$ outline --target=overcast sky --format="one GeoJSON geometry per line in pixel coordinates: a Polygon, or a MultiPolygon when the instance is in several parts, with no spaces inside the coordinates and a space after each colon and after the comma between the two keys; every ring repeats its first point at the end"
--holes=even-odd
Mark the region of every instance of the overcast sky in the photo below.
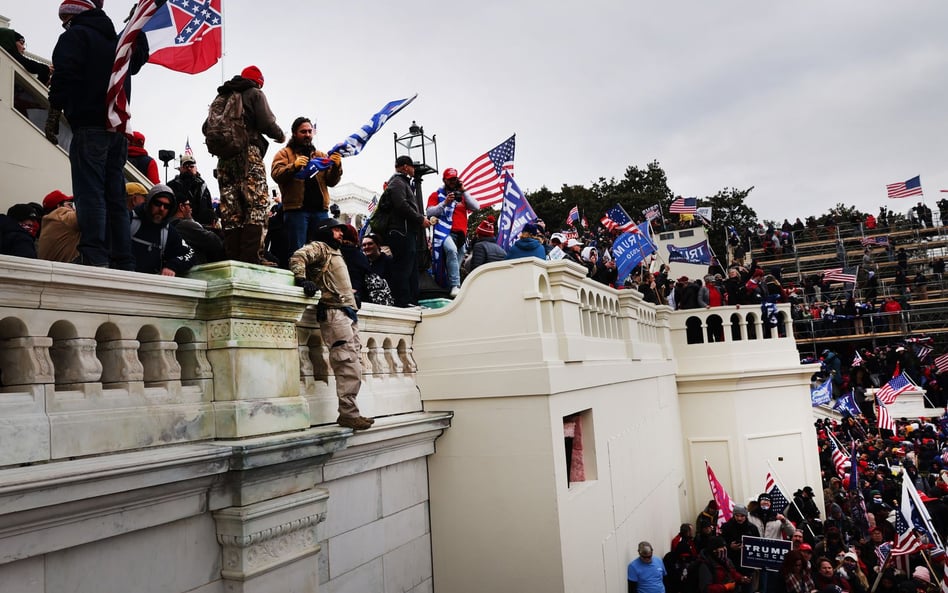
{"type": "MultiPolygon", "coordinates": [[[[907,3],[876,0],[798,1],[790,3],[747,1],[686,2],[490,0],[475,2],[324,2],[225,0],[225,56],[220,65],[193,77],[148,64],[133,80],[132,127],[145,133],[152,156],[161,148],[182,152],[188,136],[206,178],[213,168],[199,129],[218,85],[251,63],[263,70],[270,105],[284,129],[300,114],[317,120],[317,145],[325,150],[354,131],[386,102],[419,93],[417,100],[389,122],[360,155],[345,160],[343,180],[377,190],[393,171],[393,132],[404,133],[414,119],[436,136],[441,168],[461,167],[516,132],[516,178],[524,190],[589,184],[601,177],[622,177],[627,166],[660,161],[674,194],[702,197],[728,187],[755,188],[748,203],[765,219],[821,214],[840,201],[876,213],[881,204],[904,212],[916,199],[887,200],[884,185],[920,175],[927,203],[932,207],[948,184],[948,125],[942,112],[948,104],[948,34],[948,1],[928,0],[907,3]]],[[[28,51],[49,57],[59,34],[58,0],[0,0],[0,10],[27,39],[28,51]]],[[[120,27],[132,0],[105,0],[105,10],[120,27]]],[[[433,190],[438,180],[428,176],[424,190],[433,190]]]]}

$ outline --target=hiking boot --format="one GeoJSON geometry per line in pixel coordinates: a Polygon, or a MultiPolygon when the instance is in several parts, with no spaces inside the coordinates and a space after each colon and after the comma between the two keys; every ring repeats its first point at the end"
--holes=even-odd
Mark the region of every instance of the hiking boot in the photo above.
{"type": "Polygon", "coordinates": [[[354,430],[365,430],[371,427],[373,422],[366,418],[361,416],[353,418],[347,417],[341,417],[337,418],[337,422],[340,426],[350,428],[354,430]]]}

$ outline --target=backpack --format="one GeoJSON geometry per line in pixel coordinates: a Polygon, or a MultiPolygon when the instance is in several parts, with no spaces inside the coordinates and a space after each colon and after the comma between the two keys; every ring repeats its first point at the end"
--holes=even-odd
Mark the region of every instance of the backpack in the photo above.
{"type": "Polygon", "coordinates": [[[374,233],[380,236],[383,240],[392,225],[393,211],[391,200],[390,190],[386,188],[383,192],[379,200],[376,208],[369,220],[369,225],[374,233]]]}
{"type": "Polygon", "coordinates": [[[244,113],[242,95],[238,91],[227,94],[219,94],[210,105],[207,119],[203,128],[205,143],[210,154],[222,158],[230,158],[242,153],[249,147],[249,136],[244,119],[244,113]]]}
{"type": "MultiPolygon", "coordinates": [[[[698,558],[687,565],[683,571],[681,577],[682,586],[681,591],[685,593],[698,593],[699,589],[700,573],[702,566],[708,564],[704,559],[698,558]]],[[[710,565],[707,569],[711,570],[710,565]]],[[[713,570],[712,575],[713,578],[713,570]]]]}

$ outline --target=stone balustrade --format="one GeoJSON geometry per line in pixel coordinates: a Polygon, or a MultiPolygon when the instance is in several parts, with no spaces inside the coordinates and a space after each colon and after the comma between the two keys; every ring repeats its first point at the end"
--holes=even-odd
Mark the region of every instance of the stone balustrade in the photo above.
{"type": "MultiPolygon", "coordinates": [[[[0,467],[204,440],[269,434],[333,423],[337,415],[334,379],[315,319],[314,303],[294,287],[289,272],[226,262],[199,267],[187,278],[169,278],[16,258],[0,258],[0,423],[0,467]]],[[[369,305],[360,313],[365,379],[359,400],[365,413],[378,416],[420,411],[422,407],[415,377],[417,366],[412,355],[414,326],[420,318],[419,312],[369,305]]]]}

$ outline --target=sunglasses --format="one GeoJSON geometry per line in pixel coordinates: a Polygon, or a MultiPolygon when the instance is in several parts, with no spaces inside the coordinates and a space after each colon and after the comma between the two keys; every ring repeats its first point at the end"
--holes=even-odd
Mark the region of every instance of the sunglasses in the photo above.
{"type": "Polygon", "coordinates": [[[165,210],[169,210],[171,206],[170,202],[160,201],[152,201],[152,205],[155,207],[161,208],[165,210]]]}

